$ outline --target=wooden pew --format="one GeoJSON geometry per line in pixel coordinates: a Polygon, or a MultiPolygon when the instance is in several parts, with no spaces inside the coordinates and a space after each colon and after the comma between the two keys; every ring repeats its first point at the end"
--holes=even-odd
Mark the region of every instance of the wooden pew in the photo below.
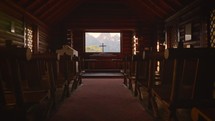
{"type": "Polygon", "coordinates": [[[130,85],[128,83],[129,69],[129,65],[130,61],[129,56],[125,56],[122,61],[122,73],[124,77],[124,82],[123,82],[125,86],[126,86],[130,85]]]}
{"type": "Polygon", "coordinates": [[[142,68],[139,69],[140,73],[139,72],[140,78],[139,76],[140,80],[141,81],[137,81],[142,85],[146,87],[150,86],[149,85],[149,82],[151,79],[152,66],[152,62],[151,62],[153,58],[152,57],[152,52],[154,51],[146,50],[142,52],[144,53],[143,54],[140,58],[139,60],[141,63],[139,64],[143,66],[139,66],[142,68]]]}
{"type": "Polygon", "coordinates": [[[56,96],[61,98],[58,100],[63,100],[64,98],[69,96],[69,86],[71,81],[70,78],[71,76],[69,75],[71,70],[70,65],[71,67],[70,63],[71,65],[70,60],[71,62],[71,56],[66,55],[62,55],[61,57],[60,55],[60,59],[56,60],[56,62],[54,66],[55,72],[55,78],[56,88],[56,92],[58,96],[56,96]]]}
{"type": "Polygon", "coordinates": [[[137,68],[138,56],[136,55],[132,55],[134,56],[130,56],[128,60],[128,64],[127,77],[129,82],[128,83],[129,85],[128,86],[129,88],[132,92],[134,96],[137,96],[136,80],[137,68]]]}
{"type": "MultiPolygon", "coordinates": [[[[42,78],[40,79],[42,80],[41,84],[43,85],[47,85],[47,88],[45,89],[49,90],[49,102],[47,112],[47,118],[48,118],[52,110],[52,109],[56,107],[56,91],[55,72],[54,64],[56,64],[57,59],[57,55],[52,53],[39,53],[37,54],[33,54],[32,57],[32,65],[38,65],[39,70],[39,74],[35,76],[42,78]]],[[[32,77],[34,78],[35,77],[31,75],[31,77],[32,77]]]]}
{"type": "Polygon", "coordinates": [[[77,86],[77,84],[80,84],[81,80],[80,75],[81,77],[81,71],[79,71],[80,67],[78,65],[79,61],[77,51],[76,51],[72,48],[67,45],[63,45],[61,49],[57,50],[56,51],[56,52],[58,59],[57,63],[55,65],[55,75],[56,80],[55,81],[58,88],[55,89],[59,90],[58,89],[63,91],[63,93],[59,95],[61,95],[61,100],[62,100],[66,97],[68,97],[71,91],[70,92],[70,87],[72,88],[71,90],[74,90],[77,86]]]}
{"type": "MultiPolygon", "coordinates": [[[[69,56],[71,55],[61,55],[59,56],[55,53],[45,53],[41,54],[34,54],[32,58],[32,60],[39,59],[41,60],[38,62],[42,64],[39,64],[44,66],[39,68],[44,68],[41,70],[48,70],[44,73],[48,73],[50,75],[49,80],[51,90],[50,91],[51,103],[51,107],[54,107],[64,99],[69,96],[70,92],[76,89],[79,84],[81,79],[80,80],[79,70],[76,68],[79,68],[77,64],[78,62],[78,58],[74,56],[74,57],[69,56]]],[[[39,75],[37,76],[42,76],[43,72],[39,75]]],[[[43,78],[47,78],[45,77],[43,76],[43,78]]]]}
{"type": "Polygon", "coordinates": [[[79,62],[77,57],[65,56],[58,60],[57,58],[57,54],[44,53],[42,54],[36,54],[32,55],[31,52],[24,48],[0,48],[0,52],[2,56],[0,58],[0,78],[1,82],[0,84],[1,88],[0,97],[0,106],[2,110],[1,117],[7,118],[11,114],[13,119],[7,119],[10,120],[21,120],[25,121],[30,120],[42,120],[48,116],[52,108],[56,106],[57,100],[57,90],[62,87],[62,90],[60,96],[61,98],[69,95],[70,89],[71,87],[73,91],[77,87],[81,80],[80,75],[78,68],[80,69],[77,64],[79,62]],[[71,81],[73,85],[69,87],[71,81]],[[29,56],[25,53],[30,53],[29,56]],[[27,56],[28,58],[28,62],[26,59],[27,56]]]}
{"type": "Polygon", "coordinates": [[[136,95],[135,96],[137,95],[136,84],[136,74],[135,70],[136,72],[137,61],[136,56],[125,56],[123,59],[123,70],[122,72],[124,76],[124,84],[131,90],[132,94],[136,95]]]}
{"type": "Polygon", "coordinates": [[[131,90],[134,95],[135,96],[139,95],[139,99],[142,100],[141,95],[141,89],[139,88],[148,88],[149,86],[148,82],[149,80],[149,68],[150,70],[149,64],[149,60],[151,59],[143,59],[143,56],[141,55],[134,55],[132,56],[126,56],[123,60],[123,68],[124,80],[124,84],[131,90]]]}
{"type": "Polygon", "coordinates": [[[74,74],[73,78],[73,82],[72,86],[71,91],[74,91],[76,88],[77,90],[77,88],[81,83],[82,85],[82,74],[84,73],[83,68],[83,61],[81,57],[73,56],[72,62],[73,66],[72,71],[73,69],[74,74]]]}
{"type": "MultiPolygon", "coordinates": [[[[30,65],[31,53],[29,49],[25,48],[0,48],[1,57],[0,58],[1,63],[0,64],[1,68],[0,72],[1,86],[1,101],[4,103],[1,103],[1,119],[7,119],[8,121],[23,120],[21,121],[36,120],[41,120],[45,118],[46,108],[47,104],[49,100],[49,95],[48,91],[50,91],[44,88],[37,85],[38,87],[31,85],[32,81],[32,77],[29,76],[30,72],[32,76],[32,74],[30,70],[34,70],[35,77],[39,72],[41,70],[37,69],[38,65],[32,66],[36,68],[31,68],[30,65]]],[[[37,80],[38,82],[42,80],[37,80]]]]}
{"type": "Polygon", "coordinates": [[[136,78],[136,84],[138,95],[140,100],[145,106],[148,110],[151,110],[151,104],[150,100],[151,98],[152,80],[153,74],[154,68],[153,70],[154,64],[152,63],[154,59],[153,55],[152,57],[153,51],[148,50],[144,50],[142,55],[138,55],[137,59],[136,78]]]}
{"type": "Polygon", "coordinates": [[[200,107],[209,107],[214,106],[214,100],[212,97],[212,90],[213,84],[215,79],[211,70],[215,67],[214,60],[214,53],[215,53],[214,49],[204,48],[195,48],[190,49],[170,49],[166,50],[164,54],[166,59],[162,61],[161,68],[161,81],[158,85],[154,82],[152,94],[153,95],[152,102],[153,107],[156,117],[158,113],[158,107],[162,107],[166,111],[167,117],[166,115],[166,120],[178,120],[176,113],[177,109],[190,109],[195,106],[200,107]]]}
{"type": "Polygon", "coordinates": [[[131,56],[126,56],[123,60],[123,68],[124,80],[124,84],[131,90],[134,95],[135,96],[139,95],[139,99],[141,100],[141,92],[140,88],[145,87],[149,88],[148,87],[148,68],[149,70],[148,59],[147,61],[143,60],[143,59],[142,55],[135,55],[131,56]]]}
{"type": "Polygon", "coordinates": [[[72,57],[69,55],[64,55],[58,56],[57,54],[53,54],[51,55],[52,57],[54,59],[48,62],[49,64],[50,62],[52,70],[51,74],[53,74],[52,81],[53,79],[53,94],[55,102],[55,104],[60,102],[70,95],[70,92],[76,89],[79,84],[80,84],[81,80],[78,68],[77,62],[78,62],[76,57],[72,57]]]}

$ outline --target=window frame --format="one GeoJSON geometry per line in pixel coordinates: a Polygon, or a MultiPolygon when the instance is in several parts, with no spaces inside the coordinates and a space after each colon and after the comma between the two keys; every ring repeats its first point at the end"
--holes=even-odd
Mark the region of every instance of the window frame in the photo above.
{"type": "Polygon", "coordinates": [[[97,30],[99,31],[84,31],[84,43],[83,41],[84,44],[83,45],[84,53],[89,54],[121,54],[122,52],[122,33],[119,31],[101,31],[97,30]],[[119,51],[120,52],[86,52],[86,33],[119,33],[120,35],[120,42],[119,43],[120,47],[118,48],[120,48],[119,51]]]}

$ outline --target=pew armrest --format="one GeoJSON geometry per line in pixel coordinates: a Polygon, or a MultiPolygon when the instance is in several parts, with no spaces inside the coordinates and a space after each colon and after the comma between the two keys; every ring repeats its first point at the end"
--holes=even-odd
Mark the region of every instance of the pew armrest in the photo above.
{"type": "Polygon", "coordinates": [[[206,121],[214,121],[215,119],[215,114],[214,116],[215,112],[215,109],[213,108],[199,108],[195,107],[192,109],[191,116],[193,121],[198,121],[200,117],[204,119],[206,121]]]}

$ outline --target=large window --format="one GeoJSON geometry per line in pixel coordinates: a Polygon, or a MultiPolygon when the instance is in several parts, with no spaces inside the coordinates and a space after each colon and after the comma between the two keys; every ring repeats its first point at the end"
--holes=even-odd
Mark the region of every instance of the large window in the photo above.
{"type": "Polygon", "coordinates": [[[121,48],[120,45],[121,45],[120,40],[120,32],[85,32],[85,52],[90,53],[100,53],[104,52],[105,53],[120,53],[121,48]]]}

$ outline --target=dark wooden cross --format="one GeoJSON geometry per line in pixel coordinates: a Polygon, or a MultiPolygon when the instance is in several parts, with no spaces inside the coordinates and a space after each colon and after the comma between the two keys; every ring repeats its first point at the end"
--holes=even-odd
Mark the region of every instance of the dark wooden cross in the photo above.
{"type": "Polygon", "coordinates": [[[106,44],[105,46],[103,42],[99,47],[102,47],[102,52],[104,52],[104,47],[106,47],[106,44]]]}

